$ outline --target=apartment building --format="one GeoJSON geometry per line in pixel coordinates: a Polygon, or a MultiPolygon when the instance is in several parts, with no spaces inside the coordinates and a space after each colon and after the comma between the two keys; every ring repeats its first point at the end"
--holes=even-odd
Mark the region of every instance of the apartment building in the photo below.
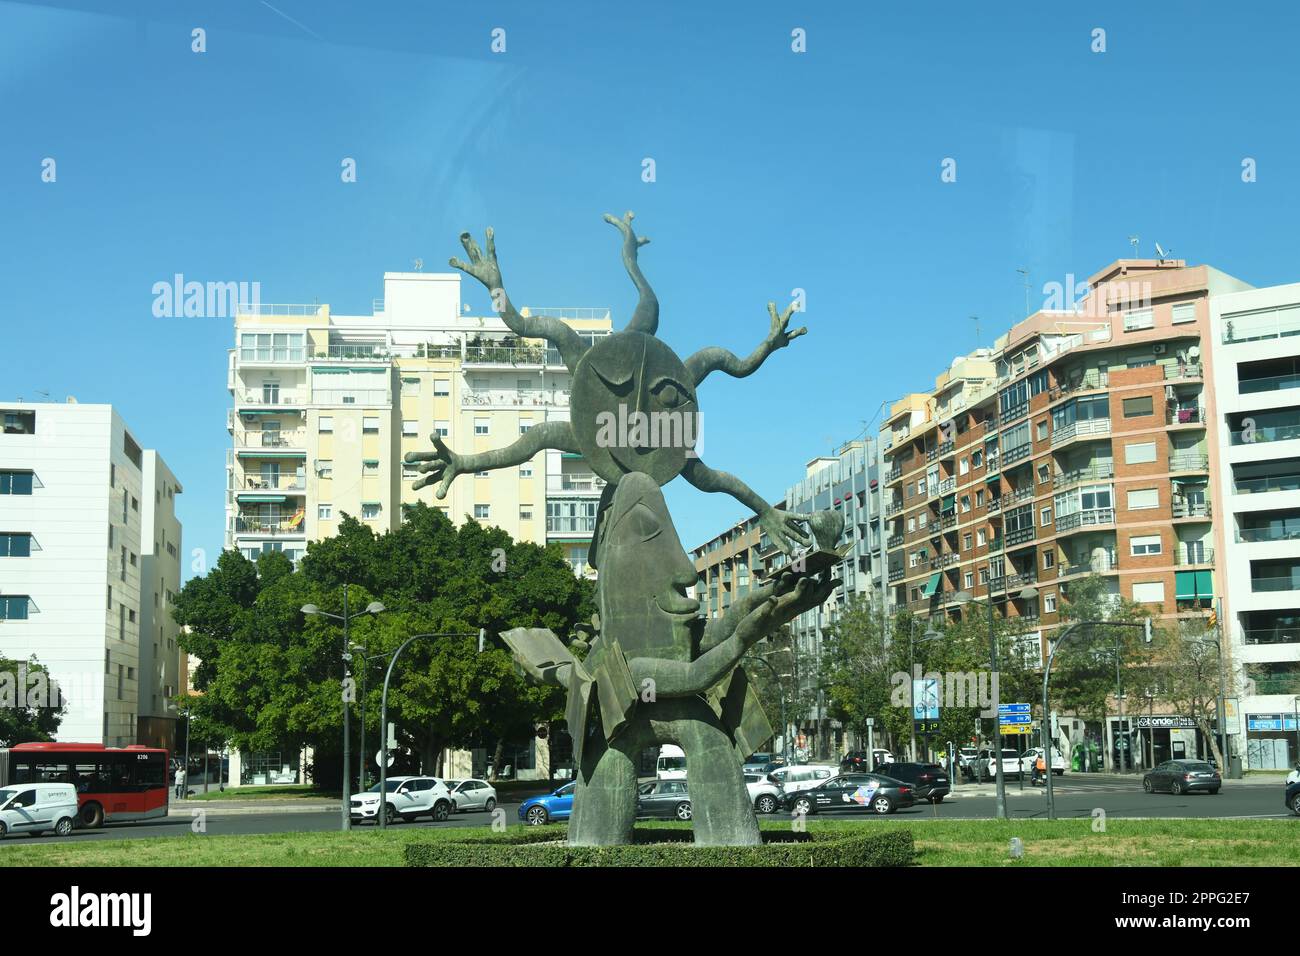
{"type": "Polygon", "coordinates": [[[1220,475],[1219,499],[1225,503],[1222,553],[1228,609],[1223,622],[1237,672],[1245,764],[1249,769],[1289,769],[1297,763],[1297,710],[1300,703],[1300,283],[1223,295],[1212,300],[1211,350],[1215,357],[1214,383],[1222,414],[1216,424],[1218,445],[1225,465],[1220,475]]]}
{"type": "MultiPolygon", "coordinates": [[[[1211,299],[1250,287],[1207,266],[1188,267],[1183,260],[1118,260],[1089,278],[1085,295],[1070,310],[1036,312],[997,340],[994,346],[958,358],[936,380],[934,389],[895,402],[883,427],[888,568],[892,604],[920,614],[959,617],[971,599],[1021,623],[1028,636],[1019,649],[1040,662],[1070,582],[1100,574],[1110,593],[1148,605],[1154,617],[1169,619],[1208,615],[1217,598],[1226,598],[1221,567],[1224,522],[1215,502],[1223,457],[1212,430],[1217,415],[1210,344],[1211,299]]],[[[1169,730],[1149,736],[1152,760],[1178,756],[1187,743],[1169,730]]],[[[1106,737],[1108,753],[1121,729],[1118,718],[1090,731],[1106,737]]],[[[1138,722],[1129,718],[1122,729],[1132,736],[1138,722]]]]}
{"type": "MultiPolygon", "coordinates": [[[[459,274],[385,273],[383,299],[375,300],[370,316],[335,315],[328,305],[265,305],[241,307],[235,321],[235,347],[230,351],[228,384],[233,400],[227,423],[233,439],[227,458],[227,545],[251,557],[273,549],[298,559],[309,541],[334,534],[344,514],[355,516],[381,532],[399,525],[403,507],[421,499],[459,520],[465,515],[503,528],[518,540],[560,544],[577,573],[584,572],[602,484],[581,456],[549,450],[517,468],[480,473],[455,480],[445,500],[436,500],[433,488],[411,489],[420,472],[403,461],[407,451],[432,451],[431,435],[436,433],[456,452],[476,452],[507,446],[535,424],[568,417],[569,376],[555,349],[515,337],[499,318],[462,315],[459,274]]],[[[591,342],[612,331],[608,309],[535,310],[560,317],[591,342]]]]}
{"type": "Polygon", "coordinates": [[[175,512],[175,498],[183,488],[157,452],[142,448],[113,407],[105,404],[78,404],[71,398],[67,403],[9,404],[0,409],[4,424],[0,439],[0,655],[21,662],[34,654],[59,684],[66,707],[57,740],[122,745],[173,746],[181,669],[178,629],[168,610],[180,586],[181,527],[175,512]]]}

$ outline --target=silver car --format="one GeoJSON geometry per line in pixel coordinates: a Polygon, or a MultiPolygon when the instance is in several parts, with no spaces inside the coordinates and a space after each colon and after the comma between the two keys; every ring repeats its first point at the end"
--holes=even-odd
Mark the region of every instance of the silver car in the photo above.
{"type": "Polygon", "coordinates": [[[497,805],[497,792],[486,780],[476,779],[454,780],[448,779],[445,783],[451,795],[454,805],[454,812],[479,811],[493,812],[497,805]]]}

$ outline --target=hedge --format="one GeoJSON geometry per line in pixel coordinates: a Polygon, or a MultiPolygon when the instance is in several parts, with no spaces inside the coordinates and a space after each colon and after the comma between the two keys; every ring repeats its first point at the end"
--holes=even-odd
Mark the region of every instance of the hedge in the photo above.
{"type": "Polygon", "coordinates": [[[900,828],[871,833],[847,829],[826,830],[813,834],[764,832],[765,844],[758,847],[700,847],[690,842],[690,830],[637,829],[635,845],[605,847],[572,847],[564,843],[564,830],[547,828],[503,837],[411,843],[404,848],[405,865],[415,867],[690,867],[893,867],[913,865],[916,854],[911,830],[900,828]]]}

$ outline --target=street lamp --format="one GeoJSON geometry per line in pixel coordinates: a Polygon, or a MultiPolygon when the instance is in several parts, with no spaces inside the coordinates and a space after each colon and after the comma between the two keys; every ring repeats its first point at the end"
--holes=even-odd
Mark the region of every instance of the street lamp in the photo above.
{"type": "MultiPolygon", "coordinates": [[[[343,588],[343,615],[322,611],[318,606],[311,604],[304,605],[301,610],[304,615],[322,616],[342,622],[343,631],[343,652],[341,656],[343,668],[343,682],[345,686],[349,677],[349,663],[351,659],[351,644],[349,640],[349,624],[352,619],[365,615],[378,615],[386,610],[385,606],[377,601],[372,601],[365,610],[354,614],[348,613],[350,584],[345,584],[343,588]]],[[[343,743],[341,829],[350,831],[350,775],[348,766],[350,762],[350,712],[346,695],[343,700],[343,743]]]]}

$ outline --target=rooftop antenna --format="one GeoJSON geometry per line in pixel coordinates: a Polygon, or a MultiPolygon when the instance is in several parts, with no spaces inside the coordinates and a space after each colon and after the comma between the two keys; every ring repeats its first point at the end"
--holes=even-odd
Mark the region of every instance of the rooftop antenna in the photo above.
{"type": "Polygon", "coordinates": [[[1133,253],[1135,258],[1139,258],[1139,237],[1136,235],[1131,235],[1127,238],[1133,248],[1133,253]]]}
{"type": "Polygon", "coordinates": [[[417,258],[413,260],[414,271],[418,273],[422,271],[423,266],[423,262],[422,258],[417,258]]]}
{"type": "Polygon", "coordinates": [[[1170,257],[1157,241],[1155,247],[1159,260],[1162,262],[1170,257]]]}
{"type": "Polygon", "coordinates": [[[50,402],[50,394],[47,390],[36,389],[37,394],[43,396],[46,402],[50,402]]]}
{"type": "Polygon", "coordinates": [[[1030,309],[1030,282],[1029,278],[1030,274],[1027,267],[1021,267],[1015,271],[1023,276],[1023,285],[1025,292],[1025,318],[1031,314],[1030,309]]]}
{"type": "Polygon", "coordinates": [[[969,317],[974,322],[976,343],[977,349],[980,347],[980,331],[979,322],[980,320],[978,316],[973,315],[969,317]]]}

